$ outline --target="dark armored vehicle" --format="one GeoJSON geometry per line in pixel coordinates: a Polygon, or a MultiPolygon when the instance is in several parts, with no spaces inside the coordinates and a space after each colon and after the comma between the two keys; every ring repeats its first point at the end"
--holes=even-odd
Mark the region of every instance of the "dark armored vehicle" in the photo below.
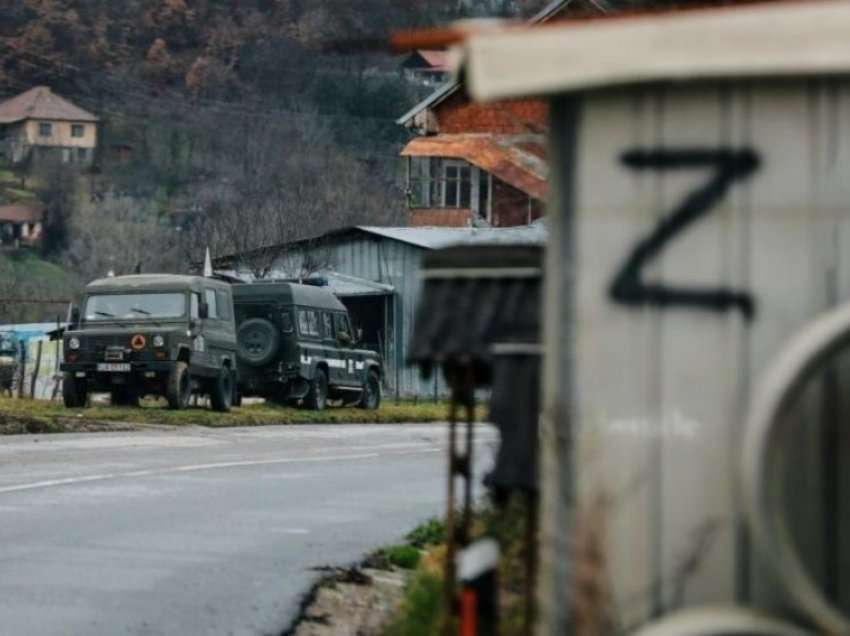
{"type": "Polygon", "coordinates": [[[214,279],[179,275],[132,275],[96,280],[87,286],[81,312],[74,309],[71,328],[64,333],[63,394],[66,407],[84,407],[91,392],[110,392],[113,404],[136,405],[143,395],[163,395],[171,409],[180,409],[188,406],[192,394],[209,394],[213,410],[225,411],[230,409],[236,389],[236,339],[231,285],[214,279]]]}
{"type": "Polygon", "coordinates": [[[320,287],[284,282],[237,285],[233,287],[239,347],[239,385],[242,395],[256,395],[279,402],[303,402],[309,409],[322,410],[330,398],[372,409],[378,408],[381,396],[382,366],[377,352],[355,348],[356,340],[346,308],[329,290],[320,287]]]}

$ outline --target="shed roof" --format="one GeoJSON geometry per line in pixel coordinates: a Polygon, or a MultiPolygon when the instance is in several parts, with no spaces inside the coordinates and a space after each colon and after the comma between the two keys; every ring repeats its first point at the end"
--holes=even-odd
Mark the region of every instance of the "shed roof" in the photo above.
{"type": "Polygon", "coordinates": [[[371,234],[428,249],[436,249],[456,245],[518,244],[537,245],[545,243],[546,237],[545,223],[536,222],[529,225],[506,228],[484,228],[424,227],[395,227],[359,226],[357,229],[371,234]]]}
{"type": "Polygon", "coordinates": [[[394,293],[394,289],[392,285],[384,284],[358,277],[343,274],[329,270],[323,270],[316,273],[311,277],[324,278],[327,282],[327,289],[334,293],[336,296],[345,298],[361,296],[380,296],[394,293]]]}
{"type": "Polygon", "coordinates": [[[16,203],[14,204],[4,205],[0,206],[0,222],[23,223],[36,223],[42,221],[44,213],[44,206],[41,204],[28,204],[16,203]]]}
{"type": "Polygon", "coordinates": [[[489,100],[575,91],[602,87],[660,81],[746,77],[786,77],[812,75],[847,74],[850,70],[850,3],[845,0],[808,0],[673,12],[668,14],[647,14],[610,19],[573,22],[536,28],[509,29],[498,33],[472,35],[463,47],[468,89],[476,99],[489,100]]]}
{"type": "Polygon", "coordinates": [[[31,119],[62,120],[92,122],[98,121],[97,117],[91,113],[80,108],[64,98],[52,92],[50,88],[45,86],[37,86],[0,103],[0,124],[6,124],[31,119]]]}
{"type": "Polygon", "coordinates": [[[414,138],[402,151],[403,156],[445,157],[462,159],[492,174],[505,182],[537,199],[545,199],[548,192],[547,180],[548,174],[548,166],[545,160],[545,138],[537,135],[503,136],[480,134],[446,134],[427,137],[414,138]]]}

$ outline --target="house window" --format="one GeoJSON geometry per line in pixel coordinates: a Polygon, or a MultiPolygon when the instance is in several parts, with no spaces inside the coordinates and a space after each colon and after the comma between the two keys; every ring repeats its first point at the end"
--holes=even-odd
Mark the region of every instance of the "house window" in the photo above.
{"type": "Polygon", "coordinates": [[[39,136],[44,137],[48,137],[52,136],[52,124],[50,123],[43,122],[39,124],[39,136]]]}
{"type": "Polygon", "coordinates": [[[410,157],[408,164],[408,207],[413,208],[455,208],[471,210],[476,216],[489,220],[492,203],[492,175],[462,160],[425,157],[410,157]]]}
{"type": "Polygon", "coordinates": [[[75,138],[82,138],[84,135],[84,126],[81,124],[72,124],[71,129],[71,136],[75,138]]]}
{"type": "Polygon", "coordinates": [[[462,162],[453,162],[445,161],[443,165],[443,207],[456,208],[469,208],[471,204],[471,166],[462,162]]]}

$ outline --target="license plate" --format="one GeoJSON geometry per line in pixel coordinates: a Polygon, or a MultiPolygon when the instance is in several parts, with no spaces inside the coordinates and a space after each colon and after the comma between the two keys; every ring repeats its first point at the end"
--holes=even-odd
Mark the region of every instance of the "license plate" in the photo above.
{"type": "Polygon", "coordinates": [[[128,363],[97,363],[97,371],[102,372],[131,372],[131,365],[128,363]]]}

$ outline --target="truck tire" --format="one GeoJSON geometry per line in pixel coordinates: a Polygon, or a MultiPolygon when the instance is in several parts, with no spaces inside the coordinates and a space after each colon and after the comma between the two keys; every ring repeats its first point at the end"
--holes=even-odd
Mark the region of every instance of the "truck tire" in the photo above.
{"type": "Polygon", "coordinates": [[[188,408],[191,396],[191,380],[187,363],[181,361],[174,364],[168,378],[166,390],[166,398],[168,403],[168,407],[173,410],[179,410],[188,408]]]}
{"type": "Polygon", "coordinates": [[[277,327],[267,319],[255,318],[246,321],[240,325],[237,332],[238,354],[240,360],[251,366],[260,367],[272,361],[278,352],[280,337],[277,327]]]}
{"type": "Polygon", "coordinates": [[[234,389],[233,374],[229,368],[222,368],[219,373],[218,377],[212,381],[210,393],[210,402],[213,410],[219,412],[229,412],[233,403],[234,389]]]}
{"type": "Polygon", "coordinates": [[[377,373],[373,370],[368,372],[360,400],[358,404],[359,408],[371,410],[375,410],[379,408],[381,400],[381,388],[380,379],[377,373]]]}
{"type": "Polygon", "coordinates": [[[75,378],[73,374],[66,371],[63,375],[63,383],[62,387],[63,395],[63,401],[66,408],[82,408],[88,405],[88,394],[86,381],[75,378]]]}
{"type": "Polygon", "coordinates": [[[310,388],[305,400],[305,404],[310,410],[321,411],[325,409],[327,403],[328,389],[328,380],[325,371],[321,368],[317,368],[313,379],[310,383],[310,388]]]}

